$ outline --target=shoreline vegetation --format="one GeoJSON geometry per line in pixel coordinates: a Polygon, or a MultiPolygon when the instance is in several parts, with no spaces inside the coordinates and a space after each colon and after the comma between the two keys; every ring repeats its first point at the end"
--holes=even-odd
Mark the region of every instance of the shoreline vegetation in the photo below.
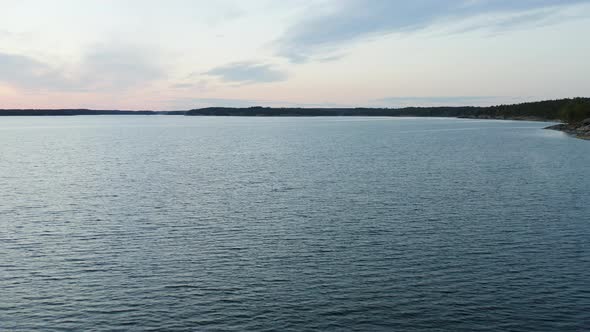
{"type": "Polygon", "coordinates": [[[562,124],[551,126],[545,129],[559,130],[580,138],[590,138],[590,98],[575,98],[571,99],[550,100],[507,105],[502,105],[483,107],[470,106],[450,107],[416,107],[394,108],[282,108],[257,106],[244,108],[218,107],[212,107],[193,109],[185,111],[117,110],[63,109],[0,109],[0,116],[65,116],[88,115],[172,115],[195,116],[261,116],[265,117],[284,116],[373,116],[396,117],[447,117],[473,119],[517,120],[562,122],[562,124]]]}

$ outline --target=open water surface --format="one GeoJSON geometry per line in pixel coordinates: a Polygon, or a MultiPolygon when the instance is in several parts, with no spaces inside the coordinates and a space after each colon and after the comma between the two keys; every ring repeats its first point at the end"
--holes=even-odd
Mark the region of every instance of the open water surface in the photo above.
{"type": "Polygon", "coordinates": [[[155,116],[83,116],[75,117],[0,117],[0,331],[140,331],[159,330],[182,331],[347,331],[575,331],[590,330],[590,142],[574,139],[558,132],[541,130],[548,123],[446,119],[385,118],[262,118],[155,116]]]}

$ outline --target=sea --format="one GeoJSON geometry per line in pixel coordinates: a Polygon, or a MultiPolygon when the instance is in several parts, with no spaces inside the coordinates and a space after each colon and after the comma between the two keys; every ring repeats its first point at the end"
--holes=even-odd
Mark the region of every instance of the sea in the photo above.
{"type": "Polygon", "coordinates": [[[438,118],[336,117],[207,117],[118,115],[110,116],[0,117],[0,331],[590,331],[590,143],[556,131],[542,129],[552,123],[438,118]]]}

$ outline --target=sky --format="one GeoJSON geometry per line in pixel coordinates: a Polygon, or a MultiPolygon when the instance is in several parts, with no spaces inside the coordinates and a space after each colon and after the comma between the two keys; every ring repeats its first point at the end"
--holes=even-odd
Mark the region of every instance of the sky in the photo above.
{"type": "Polygon", "coordinates": [[[390,107],[448,105],[490,105],[590,95],[590,0],[215,0],[0,0],[0,108],[73,108],[179,110],[211,106],[344,107],[390,107]]]}

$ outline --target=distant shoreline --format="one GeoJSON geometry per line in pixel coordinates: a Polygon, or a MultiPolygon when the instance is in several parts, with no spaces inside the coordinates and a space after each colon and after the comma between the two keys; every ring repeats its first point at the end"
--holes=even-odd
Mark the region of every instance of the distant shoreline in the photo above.
{"type": "MultiPolygon", "coordinates": [[[[515,120],[542,121],[553,121],[560,122],[560,112],[563,107],[572,101],[572,99],[561,99],[508,105],[503,105],[483,107],[471,106],[460,106],[386,108],[307,108],[259,107],[261,106],[242,108],[220,107],[211,107],[187,110],[171,111],[135,110],[102,110],[80,109],[0,109],[0,116],[64,116],[87,115],[173,115],[196,116],[261,116],[265,117],[284,116],[374,116],[397,117],[440,117],[480,119],[515,120]]],[[[590,101],[589,97],[584,100],[590,101]]]]}
{"type": "MultiPolygon", "coordinates": [[[[484,107],[467,106],[459,107],[417,107],[395,108],[283,108],[257,107],[240,108],[220,107],[210,107],[183,111],[121,110],[62,109],[0,109],[0,117],[5,116],[72,116],[95,115],[127,115],[131,116],[142,115],[210,116],[255,117],[331,117],[337,116],[346,117],[362,116],[367,117],[417,117],[430,118],[434,117],[445,118],[528,121],[549,122],[555,122],[560,123],[544,128],[547,129],[561,131],[575,137],[588,140],[590,136],[590,123],[583,122],[577,125],[564,123],[560,118],[560,112],[573,99],[561,99],[510,105],[504,105],[484,107]]],[[[586,102],[590,102],[590,98],[581,98],[586,102]]]]}
{"type": "Polygon", "coordinates": [[[80,109],[0,109],[0,116],[70,116],[93,115],[184,115],[187,111],[173,111],[129,110],[102,110],[80,109]]]}
{"type": "Polygon", "coordinates": [[[58,110],[45,110],[42,112],[29,112],[25,111],[18,114],[13,113],[9,114],[3,113],[4,110],[0,110],[0,117],[32,117],[87,116],[109,115],[120,116],[148,116],[167,115],[199,117],[248,117],[252,118],[257,117],[309,117],[369,117],[416,118],[448,118],[480,120],[499,120],[522,121],[549,122],[562,122],[558,119],[548,119],[537,117],[501,117],[479,116],[457,116],[435,115],[385,115],[363,114],[341,114],[319,115],[289,114],[268,115],[260,114],[255,115],[235,114],[195,114],[197,115],[184,114],[189,111],[172,111],[174,112],[158,111],[149,112],[143,111],[113,111],[75,112],[61,112],[58,110]]]}
{"type": "Polygon", "coordinates": [[[203,117],[390,117],[405,118],[409,117],[428,118],[449,118],[483,120],[501,120],[524,121],[549,122],[562,122],[558,119],[547,119],[539,117],[525,116],[506,117],[478,116],[429,115],[417,114],[412,115],[404,114],[405,115],[369,114],[324,114],[320,115],[298,114],[275,114],[271,115],[261,114],[185,114],[190,111],[113,111],[91,110],[85,111],[39,110],[0,110],[0,117],[16,117],[20,116],[33,117],[77,116],[83,116],[112,115],[121,116],[125,115],[132,116],[136,116],[141,115],[146,116],[169,115],[203,117]]]}

